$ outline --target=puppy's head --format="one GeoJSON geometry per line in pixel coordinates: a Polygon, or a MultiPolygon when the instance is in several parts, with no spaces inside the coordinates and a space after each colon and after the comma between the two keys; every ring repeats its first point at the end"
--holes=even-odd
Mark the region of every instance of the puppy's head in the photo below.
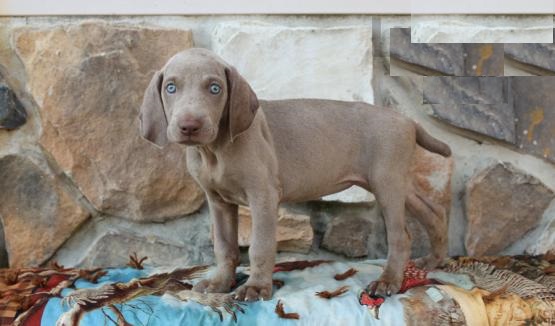
{"type": "Polygon", "coordinates": [[[161,71],[155,73],[149,85],[146,90],[141,108],[141,135],[149,141],[161,147],[170,142],[188,145],[197,145],[213,143],[219,136],[228,137],[232,141],[251,125],[259,105],[256,96],[244,78],[239,74],[235,68],[229,65],[210,51],[202,49],[190,49],[177,54],[169,60],[161,71]]]}

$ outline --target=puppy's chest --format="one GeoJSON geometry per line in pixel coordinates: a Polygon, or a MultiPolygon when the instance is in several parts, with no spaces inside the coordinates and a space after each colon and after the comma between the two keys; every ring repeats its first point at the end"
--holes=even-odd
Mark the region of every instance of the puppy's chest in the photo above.
{"type": "Polygon", "coordinates": [[[235,179],[233,175],[220,172],[213,175],[209,173],[206,177],[206,181],[208,188],[215,192],[225,201],[231,203],[242,205],[248,205],[247,201],[247,197],[242,186],[239,181],[235,179]]]}
{"type": "Polygon", "coordinates": [[[224,201],[242,205],[248,205],[244,189],[241,184],[241,180],[243,179],[237,171],[226,169],[226,166],[213,161],[207,161],[201,159],[195,162],[188,162],[188,166],[191,173],[204,189],[217,193],[224,201]]]}

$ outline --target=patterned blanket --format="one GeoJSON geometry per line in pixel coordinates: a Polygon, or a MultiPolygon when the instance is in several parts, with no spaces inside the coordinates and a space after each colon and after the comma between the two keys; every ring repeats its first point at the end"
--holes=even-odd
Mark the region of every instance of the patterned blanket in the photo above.
{"type": "MultiPolygon", "coordinates": [[[[132,255],[128,267],[90,270],[68,268],[55,264],[49,268],[19,269],[0,270],[0,325],[178,325],[182,324],[203,325],[273,325],[294,324],[317,325],[446,325],[555,325],[555,255],[475,258],[457,257],[449,259],[442,268],[432,271],[423,271],[410,264],[405,272],[402,293],[386,298],[372,296],[365,292],[365,286],[380,275],[384,261],[377,260],[347,263],[328,261],[299,261],[278,263],[274,271],[274,294],[272,300],[251,303],[235,302],[230,294],[202,294],[191,291],[192,285],[213,269],[207,265],[173,269],[143,267],[144,260],[132,255]]],[[[237,286],[247,279],[249,268],[240,268],[237,277],[237,286]]]]}

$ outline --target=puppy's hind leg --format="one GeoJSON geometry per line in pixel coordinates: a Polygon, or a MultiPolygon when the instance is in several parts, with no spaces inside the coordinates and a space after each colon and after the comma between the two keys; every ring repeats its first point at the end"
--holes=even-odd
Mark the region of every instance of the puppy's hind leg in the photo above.
{"type": "Polygon", "coordinates": [[[406,185],[405,178],[402,173],[397,174],[395,173],[386,174],[382,169],[381,173],[377,173],[378,177],[371,184],[379,204],[382,210],[386,227],[388,250],[387,261],[382,274],[378,280],[371,283],[368,288],[370,293],[384,296],[394,294],[398,292],[402,284],[404,273],[410,254],[410,238],[406,227],[405,218],[405,201],[406,185]]]}
{"type": "Polygon", "coordinates": [[[448,230],[446,214],[446,210],[441,206],[432,202],[432,201],[415,192],[413,192],[407,195],[405,205],[409,213],[417,219],[425,229],[431,242],[431,253],[426,256],[418,258],[415,262],[418,267],[426,269],[432,269],[441,264],[447,255],[448,249],[447,234],[448,230]]]}

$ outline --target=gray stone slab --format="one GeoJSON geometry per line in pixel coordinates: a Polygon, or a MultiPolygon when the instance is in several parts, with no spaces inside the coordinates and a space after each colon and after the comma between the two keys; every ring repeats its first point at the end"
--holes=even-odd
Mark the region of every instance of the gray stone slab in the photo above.
{"type": "Polygon", "coordinates": [[[464,68],[464,76],[504,76],[504,53],[503,44],[499,43],[482,44],[470,43],[463,44],[464,68]]]}
{"type": "Polygon", "coordinates": [[[167,265],[186,266],[198,263],[193,254],[194,250],[186,246],[164,242],[158,239],[151,240],[124,233],[107,233],[100,237],[89,251],[80,265],[86,268],[125,266],[129,260],[129,256],[134,252],[140,257],[148,257],[144,264],[154,266],[162,266],[167,265]]]}
{"type": "Polygon", "coordinates": [[[424,43],[418,44],[411,44],[410,28],[392,28],[390,31],[390,58],[402,61],[406,63],[414,66],[412,70],[420,70],[426,75],[463,75],[464,70],[463,49],[461,44],[428,44],[424,43]],[[427,74],[424,70],[430,70],[427,74]]]}
{"type": "Polygon", "coordinates": [[[487,105],[459,104],[452,105],[438,104],[432,104],[433,116],[454,126],[514,144],[515,142],[515,135],[514,114],[512,106],[507,104],[487,105]]]}
{"type": "Polygon", "coordinates": [[[533,77],[511,77],[511,87],[514,104],[514,108],[517,121],[516,127],[517,143],[519,148],[525,152],[538,156],[555,163],[555,76],[535,76],[533,77]]]}
{"type": "Polygon", "coordinates": [[[508,84],[509,80],[505,78],[493,77],[425,77],[423,83],[423,104],[432,104],[433,115],[438,118],[454,126],[472,131],[511,143],[515,143],[515,125],[513,108],[509,103],[508,84]]]}
{"type": "Polygon", "coordinates": [[[25,124],[27,116],[25,109],[22,104],[16,96],[14,92],[5,84],[0,84],[0,129],[15,129],[25,124]]]}
{"type": "Polygon", "coordinates": [[[496,77],[425,77],[423,81],[423,104],[499,104],[508,102],[508,79],[496,77]]]}
{"type": "MultiPolygon", "coordinates": [[[[522,64],[521,68],[532,72],[538,75],[551,75],[555,74],[555,43],[529,43],[527,44],[505,44],[504,51],[507,58],[522,64]]],[[[555,28],[554,33],[555,35],[555,28]]]]}
{"type": "Polygon", "coordinates": [[[393,65],[398,65],[408,70],[424,75],[474,76],[503,76],[503,44],[451,43],[411,43],[410,28],[394,28],[390,30],[390,56],[393,65]]]}
{"type": "Polygon", "coordinates": [[[162,223],[154,223],[134,222],[124,218],[108,217],[101,217],[93,219],[74,232],[71,238],[67,240],[51,259],[65,266],[91,267],[96,266],[124,266],[128,261],[130,256],[134,251],[139,256],[149,256],[146,265],[173,265],[210,264],[214,262],[214,254],[210,229],[211,220],[206,205],[200,211],[189,216],[178,218],[162,223]]]}

